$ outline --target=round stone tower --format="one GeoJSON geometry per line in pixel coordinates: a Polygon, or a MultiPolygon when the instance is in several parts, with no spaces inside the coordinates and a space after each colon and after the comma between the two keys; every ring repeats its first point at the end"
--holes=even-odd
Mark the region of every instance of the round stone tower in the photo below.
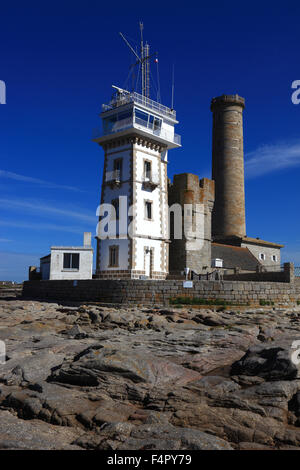
{"type": "Polygon", "coordinates": [[[212,217],[212,235],[214,239],[235,236],[242,237],[246,235],[245,218],[244,170],[243,137],[243,110],[245,106],[245,99],[237,95],[223,95],[212,99],[211,104],[211,110],[213,114],[213,132],[212,155],[212,178],[215,182],[215,202],[212,217]]]}

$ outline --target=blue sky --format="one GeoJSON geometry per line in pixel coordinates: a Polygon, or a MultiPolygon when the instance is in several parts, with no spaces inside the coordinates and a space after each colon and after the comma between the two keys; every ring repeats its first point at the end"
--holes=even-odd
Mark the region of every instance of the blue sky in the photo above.
{"type": "Polygon", "coordinates": [[[300,106],[291,102],[292,82],[300,79],[299,58],[299,25],[300,3],[295,1],[277,3],[265,1],[240,2],[151,2],[133,2],[59,1],[46,2],[12,2],[1,5],[0,56],[0,79],[5,81],[7,89],[7,104],[0,107],[0,279],[22,280],[26,278],[28,265],[38,263],[39,257],[48,253],[50,245],[81,245],[83,231],[95,231],[96,221],[95,212],[100,198],[103,152],[91,139],[92,129],[100,125],[101,104],[110,100],[112,84],[125,86],[132,56],[117,33],[121,30],[131,42],[138,41],[138,22],[144,21],[144,35],[154,51],[158,51],[162,103],[171,105],[171,79],[173,62],[175,69],[175,107],[179,121],[176,132],[182,135],[183,148],[170,151],[169,176],[183,172],[193,172],[202,177],[211,175],[211,113],[209,108],[211,98],[226,93],[237,93],[246,98],[244,117],[244,143],[245,147],[247,235],[285,244],[283,260],[291,260],[300,265],[299,181],[300,171],[300,106]]]}

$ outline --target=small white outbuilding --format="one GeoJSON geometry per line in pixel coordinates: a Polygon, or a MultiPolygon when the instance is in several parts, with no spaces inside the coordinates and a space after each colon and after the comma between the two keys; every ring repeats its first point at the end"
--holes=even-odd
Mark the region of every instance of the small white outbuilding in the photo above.
{"type": "Polygon", "coordinates": [[[83,246],[52,246],[50,254],[40,259],[40,271],[42,280],[62,280],[66,279],[71,280],[77,280],[92,279],[93,271],[93,250],[91,244],[91,232],[84,232],[84,241],[83,246]]]}

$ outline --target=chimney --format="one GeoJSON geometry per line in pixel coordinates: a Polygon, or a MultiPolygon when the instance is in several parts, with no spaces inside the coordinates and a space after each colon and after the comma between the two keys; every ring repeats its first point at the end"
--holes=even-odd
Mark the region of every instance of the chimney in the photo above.
{"type": "Polygon", "coordinates": [[[84,240],[83,238],[84,247],[90,247],[91,245],[91,234],[92,236],[91,232],[84,232],[84,240]]]}

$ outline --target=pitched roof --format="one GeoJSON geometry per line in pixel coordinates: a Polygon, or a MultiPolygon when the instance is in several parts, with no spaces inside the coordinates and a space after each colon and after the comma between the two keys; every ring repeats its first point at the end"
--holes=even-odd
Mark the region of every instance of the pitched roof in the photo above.
{"type": "Polygon", "coordinates": [[[235,246],[216,243],[211,243],[211,258],[213,259],[218,258],[223,259],[223,267],[228,269],[238,267],[244,270],[255,271],[257,266],[261,264],[259,260],[250,252],[248,248],[239,247],[235,246]]]}
{"type": "Polygon", "coordinates": [[[261,238],[246,237],[248,236],[241,237],[232,235],[232,236],[221,237],[219,236],[213,238],[216,243],[220,243],[224,244],[229,245],[241,246],[241,244],[251,244],[259,246],[266,246],[274,248],[282,248],[285,246],[284,245],[260,239],[261,238]]]}
{"type": "Polygon", "coordinates": [[[48,255],[41,257],[40,260],[46,260],[48,257],[50,260],[51,254],[48,254],[48,255]]]}

